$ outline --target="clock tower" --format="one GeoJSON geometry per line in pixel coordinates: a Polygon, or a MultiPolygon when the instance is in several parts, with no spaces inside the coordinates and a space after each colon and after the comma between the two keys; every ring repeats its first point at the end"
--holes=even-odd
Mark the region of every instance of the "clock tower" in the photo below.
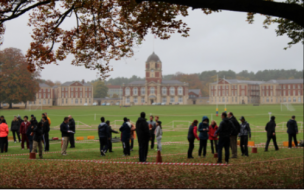
{"type": "Polygon", "coordinates": [[[162,83],[162,64],[158,56],[153,52],[148,58],[146,62],[146,83],[154,82],[157,83],[162,83]]]}

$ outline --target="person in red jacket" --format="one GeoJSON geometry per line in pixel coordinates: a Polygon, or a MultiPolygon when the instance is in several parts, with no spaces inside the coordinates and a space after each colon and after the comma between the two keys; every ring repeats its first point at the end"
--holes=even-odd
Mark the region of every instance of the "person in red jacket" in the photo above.
{"type": "Polygon", "coordinates": [[[214,150],[213,143],[215,144],[215,147],[216,151],[215,152],[217,152],[217,141],[218,139],[216,134],[216,136],[214,135],[218,128],[218,127],[215,121],[213,120],[211,123],[210,127],[209,125],[209,129],[208,136],[209,134],[209,139],[211,143],[212,154],[214,154],[214,150]]]}
{"type": "Polygon", "coordinates": [[[8,146],[7,142],[8,132],[9,134],[8,125],[4,122],[3,121],[0,125],[0,142],[1,152],[2,154],[5,148],[5,152],[7,152],[8,146]]]}
{"type": "Polygon", "coordinates": [[[26,134],[26,132],[28,128],[31,124],[28,120],[28,116],[24,116],[24,120],[21,124],[20,129],[20,133],[22,137],[22,139],[21,146],[23,151],[24,147],[24,143],[26,140],[27,148],[28,150],[29,148],[29,142],[28,138],[26,134]]]}

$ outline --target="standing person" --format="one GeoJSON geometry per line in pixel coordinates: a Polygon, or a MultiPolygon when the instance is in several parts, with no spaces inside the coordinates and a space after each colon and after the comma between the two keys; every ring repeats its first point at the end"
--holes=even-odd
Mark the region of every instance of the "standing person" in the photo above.
{"type": "Polygon", "coordinates": [[[14,118],[12,122],[11,123],[11,130],[13,134],[14,142],[15,144],[16,142],[16,138],[15,133],[17,136],[20,143],[20,140],[21,142],[19,133],[20,125],[20,124],[16,116],[14,116],[14,118]]]}
{"type": "MultiPolygon", "coordinates": [[[[35,153],[35,151],[37,148],[38,146],[39,152],[39,158],[41,159],[43,158],[42,154],[43,150],[42,147],[43,131],[43,125],[42,127],[43,123],[41,122],[37,123],[37,120],[33,125],[32,123],[31,130],[33,134],[33,144],[31,153],[35,153]]],[[[46,117],[42,118],[45,120],[46,120],[46,117]]],[[[44,122],[47,123],[49,122],[44,122]]]]}
{"type": "Polygon", "coordinates": [[[218,152],[218,159],[217,163],[222,163],[222,150],[224,146],[225,152],[225,161],[227,165],[229,162],[229,151],[230,141],[230,137],[233,131],[234,126],[227,117],[227,115],[224,111],[221,116],[222,120],[217,131],[216,130],[215,135],[219,135],[218,152]]]}
{"type": "Polygon", "coordinates": [[[47,112],[44,113],[45,117],[47,117],[47,120],[50,126],[51,126],[51,120],[48,116],[47,112]]]}
{"type": "Polygon", "coordinates": [[[41,124],[42,124],[43,135],[42,137],[44,140],[44,151],[47,152],[49,151],[49,134],[50,128],[49,123],[47,119],[47,117],[43,117],[42,120],[41,124]]]}
{"type": "Polygon", "coordinates": [[[1,121],[0,128],[0,144],[1,152],[2,154],[5,148],[5,152],[9,151],[8,150],[7,138],[9,133],[8,125],[4,122],[1,121]]]}
{"type": "Polygon", "coordinates": [[[7,124],[5,119],[4,116],[2,116],[0,117],[1,123],[6,123],[7,124]]]}
{"type": "Polygon", "coordinates": [[[139,161],[142,162],[146,162],[148,153],[149,142],[150,136],[149,127],[147,122],[145,118],[146,115],[145,112],[141,112],[140,116],[137,121],[136,124],[136,131],[139,147],[139,161]]]}
{"type": "Polygon", "coordinates": [[[29,143],[28,136],[27,138],[26,132],[28,128],[31,124],[28,120],[28,116],[24,116],[24,120],[21,124],[19,132],[20,132],[22,138],[21,147],[23,151],[24,149],[24,142],[26,142],[27,148],[28,150],[29,148],[29,143]]]}
{"type": "Polygon", "coordinates": [[[215,145],[215,152],[217,153],[218,148],[217,141],[218,140],[217,135],[215,135],[216,130],[217,132],[218,127],[215,121],[213,120],[211,123],[210,127],[209,125],[209,130],[208,134],[210,142],[211,142],[211,146],[212,154],[214,154],[214,147],[215,145]],[[214,143],[214,146],[213,145],[214,143]]]}
{"type": "Polygon", "coordinates": [[[237,158],[237,137],[240,131],[240,125],[236,118],[235,117],[232,112],[229,112],[228,115],[229,119],[232,123],[234,126],[234,128],[230,137],[230,144],[232,152],[232,157],[230,158],[237,158]]]}
{"type": "Polygon", "coordinates": [[[244,155],[248,157],[249,156],[248,153],[248,135],[250,140],[251,138],[251,131],[248,121],[247,123],[244,117],[245,116],[241,116],[240,121],[241,121],[239,137],[240,139],[240,146],[242,154],[243,157],[244,155]]]}
{"type": "Polygon", "coordinates": [[[62,135],[62,141],[63,141],[61,153],[64,156],[68,155],[67,154],[66,150],[67,150],[68,143],[69,137],[69,129],[68,122],[69,124],[69,119],[68,117],[64,117],[64,121],[63,122],[60,126],[60,130],[62,135]]]}
{"type": "Polygon", "coordinates": [[[108,130],[110,134],[109,135],[110,137],[107,141],[107,150],[109,150],[109,152],[113,152],[112,149],[112,133],[120,133],[112,129],[112,127],[110,125],[110,121],[108,120],[107,119],[106,123],[109,129],[108,130]]]}
{"type": "Polygon", "coordinates": [[[122,140],[124,156],[130,156],[130,143],[131,129],[129,125],[127,124],[128,120],[126,117],[122,119],[124,120],[124,122],[122,126],[121,126],[119,130],[120,130],[122,134],[121,139],[122,137],[121,141],[122,140]]]}
{"type": "Polygon", "coordinates": [[[32,151],[37,152],[37,146],[34,150],[33,147],[33,133],[32,129],[36,127],[38,124],[38,123],[35,117],[31,117],[31,125],[27,128],[26,133],[29,143],[29,152],[31,153],[32,151]]]}
{"type": "Polygon", "coordinates": [[[277,145],[275,131],[276,124],[275,121],[275,116],[271,116],[271,120],[266,124],[265,130],[267,133],[267,140],[265,148],[265,152],[269,151],[268,150],[268,147],[271,139],[272,139],[275,147],[275,150],[278,151],[279,149],[277,145]]]}
{"type": "Polygon", "coordinates": [[[105,156],[105,154],[107,150],[107,145],[108,141],[110,138],[109,128],[107,124],[105,122],[105,118],[103,117],[101,117],[101,122],[98,127],[98,131],[100,146],[100,150],[101,156],[105,156]]]}
{"type": "Polygon", "coordinates": [[[75,143],[74,134],[76,133],[75,122],[72,116],[71,115],[67,116],[69,117],[69,130],[73,131],[75,133],[69,133],[70,137],[69,135],[70,148],[75,148],[75,143]]]}
{"type": "Polygon", "coordinates": [[[199,136],[200,142],[199,150],[198,154],[200,158],[201,156],[202,150],[203,148],[203,155],[204,159],[206,156],[207,142],[208,138],[209,124],[209,118],[207,116],[203,116],[202,122],[199,124],[198,131],[200,132],[199,136]]]}
{"type": "MultiPolygon", "coordinates": [[[[129,123],[131,124],[131,134],[130,138],[131,140],[130,151],[133,151],[134,144],[135,134],[136,127],[135,126],[133,123],[129,123]]],[[[128,121],[130,122],[129,118],[128,121]]]]}
{"type": "Polygon", "coordinates": [[[194,148],[194,143],[195,139],[200,140],[198,136],[197,135],[197,127],[198,121],[196,120],[194,120],[192,124],[190,126],[188,132],[188,137],[187,137],[189,142],[188,157],[188,159],[193,159],[192,153],[194,148]]]}
{"type": "Polygon", "coordinates": [[[158,151],[162,151],[162,147],[161,142],[163,132],[162,131],[162,125],[161,127],[162,122],[161,121],[157,121],[157,126],[155,131],[157,132],[155,132],[157,143],[157,147],[158,151]]]}
{"type": "Polygon", "coordinates": [[[296,136],[298,133],[298,127],[297,123],[295,119],[295,116],[292,116],[290,120],[287,122],[287,126],[288,140],[289,143],[288,144],[289,149],[291,149],[292,145],[292,138],[294,139],[294,143],[297,148],[298,145],[296,136]]]}
{"type": "Polygon", "coordinates": [[[156,126],[156,122],[154,120],[153,122],[154,116],[152,115],[151,114],[150,119],[148,122],[150,135],[151,146],[151,150],[154,149],[155,133],[156,126]]]}

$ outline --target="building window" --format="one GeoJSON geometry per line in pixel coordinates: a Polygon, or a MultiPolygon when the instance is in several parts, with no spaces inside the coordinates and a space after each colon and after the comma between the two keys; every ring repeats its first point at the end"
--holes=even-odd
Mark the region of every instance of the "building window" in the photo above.
{"type": "Polygon", "coordinates": [[[75,99],[75,104],[78,104],[78,99],[75,99]]]}
{"type": "Polygon", "coordinates": [[[85,103],[87,103],[87,99],[85,99],[85,103]]]}
{"type": "Polygon", "coordinates": [[[126,97],[127,96],[131,95],[130,94],[130,88],[128,86],[125,90],[126,97]]]}
{"type": "Polygon", "coordinates": [[[183,102],[183,98],[181,97],[180,96],[178,100],[180,104],[181,103],[183,102]]]}
{"type": "Polygon", "coordinates": [[[41,99],[41,93],[39,93],[39,99],[41,99]]]}
{"type": "Polygon", "coordinates": [[[145,103],[145,98],[143,96],[141,99],[142,104],[143,103],[145,103]]]}
{"type": "Polygon", "coordinates": [[[89,99],[89,105],[91,103],[91,99],[89,99]]]}
{"type": "Polygon", "coordinates": [[[235,102],[237,102],[237,97],[235,97],[235,102]]]}
{"type": "Polygon", "coordinates": [[[133,88],[133,95],[138,95],[138,88],[133,88]]]}
{"type": "Polygon", "coordinates": [[[62,104],[64,104],[64,99],[62,99],[62,104]]]}
{"type": "Polygon", "coordinates": [[[126,98],[126,103],[129,104],[130,100],[129,98],[126,98]]]}
{"type": "Polygon", "coordinates": [[[136,103],[137,105],[138,99],[137,101],[137,97],[134,97],[134,103],[136,103]]]}
{"type": "Polygon", "coordinates": [[[71,97],[74,97],[74,93],[72,91],[71,93],[71,97]]]}
{"type": "Polygon", "coordinates": [[[66,99],[66,104],[68,104],[68,99],[66,99]]]}
{"type": "Polygon", "coordinates": [[[46,104],[46,100],[43,100],[43,104],[45,105],[46,104]]]}
{"type": "Polygon", "coordinates": [[[48,104],[50,104],[50,100],[48,98],[48,104]]]}
{"type": "Polygon", "coordinates": [[[174,97],[170,97],[170,102],[173,103],[174,103],[174,97]]]}
{"type": "Polygon", "coordinates": [[[167,88],[166,87],[162,87],[162,93],[163,95],[167,95],[167,88]]]}
{"type": "Polygon", "coordinates": [[[82,99],[80,99],[80,104],[82,104],[82,99]]]}
{"type": "Polygon", "coordinates": [[[284,97],[283,101],[286,102],[286,98],[284,97]]]}
{"type": "Polygon", "coordinates": [[[155,88],[154,87],[150,87],[150,94],[155,94],[155,88]]]}
{"type": "Polygon", "coordinates": [[[291,102],[291,97],[288,97],[288,102],[291,102]]]}
{"type": "Polygon", "coordinates": [[[71,99],[71,104],[73,104],[73,99],[71,99]]]}
{"type": "Polygon", "coordinates": [[[183,95],[183,88],[182,87],[178,87],[178,95],[183,95]]]}
{"type": "Polygon", "coordinates": [[[166,101],[166,97],[162,97],[162,102],[165,103],[166,103],[167,99],[166,101]]]}
{"type": "Polygon", "coordinates": [[[145,95],[145,87],[141,87],[141,95],[145,95]]]}
{"type": "Polygon", "coordinates": [[[293,102],[296,102],[296,97],[293,97],[293,102]]]}
{"type": "Polygon", "coordinates": [[[301,97],[298,97],[298,102],[301,102],[301,97]]]}
{"type": "Polygon", "coordinates": [[[223,102],[225,102],[225,98],[223,96],[222,101],[223,102]]]}
{"type": "Polygon", "coordinates": [[[170,95],[175,95],[175,88],[174,87],[170,87],[170,95]]]}
{"type": "Polygon", "coordinates": [[[64,93],[62,91],[61,97],[64,97],[64,93]]]}

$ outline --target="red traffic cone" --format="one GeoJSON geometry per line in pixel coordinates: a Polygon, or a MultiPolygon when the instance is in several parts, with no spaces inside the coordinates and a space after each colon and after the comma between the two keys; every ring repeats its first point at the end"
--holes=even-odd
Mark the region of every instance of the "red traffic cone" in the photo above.
{"type": "Polygon", "coordinates": [[[214,158],[218,158],[218,153],[214,153],[214,158]]]}
{"type": "Polygon", "coordinates": [[[252,147],[252,153],[257,153],[257,147],[252,147]]]}
{"type": "Polygon", "coordinates": [[[158,150],[157,155],[156,162],[162,162],[161,152],[158,150]]]}
{"type": "Polygon", "coordinates": [[[36,159],[36,153],[30,153],[29,158],[30,159],[36,159]]]}

